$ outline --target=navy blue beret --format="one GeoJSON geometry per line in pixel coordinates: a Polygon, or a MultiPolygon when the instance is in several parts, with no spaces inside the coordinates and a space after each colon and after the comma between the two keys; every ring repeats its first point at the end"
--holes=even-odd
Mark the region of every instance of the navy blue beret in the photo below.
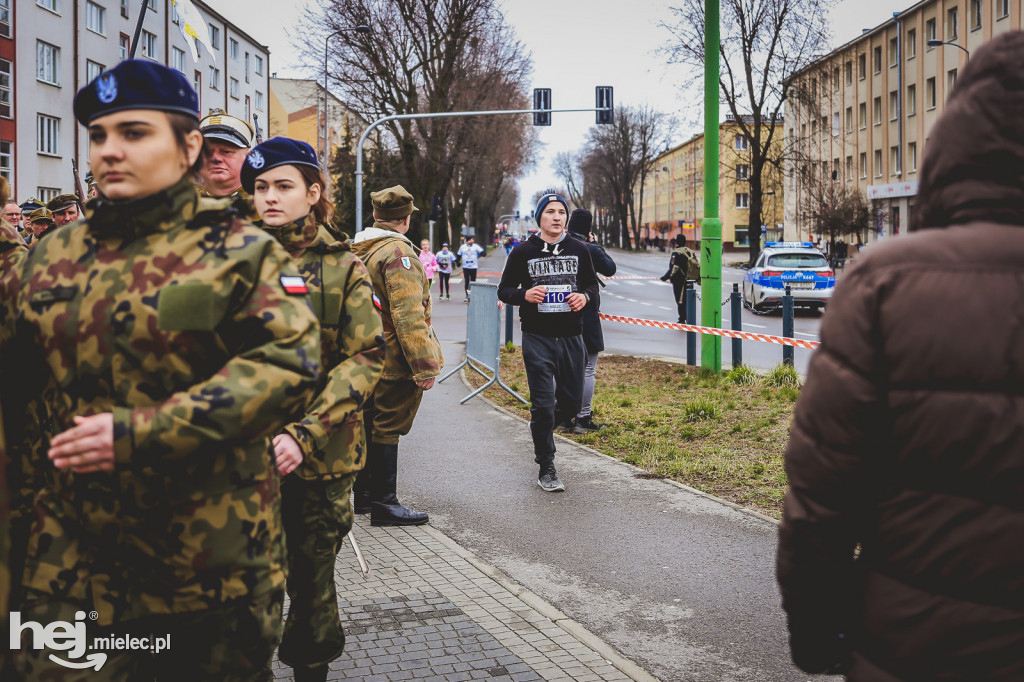
{"type": "Polygon", "coordinates": [[[102,73],[77,93],[74,99],[74,115],[82,125],[88,125],[97,118],[115,112],[138,109],[157,110],[186,115],[198,120],[199,101],[198,96],[186,77],[178,71],[145,59],[135,60],[124,60],[113,68],[102,73]]]}
{"type": "Polygon", "coordinates": [[[315,151],[308,143],[290,138],[278,136],[265,141],[249,152],[241,170],[241,181],[243,189],[251,195],[254,191],[255,181],[258,176],[271,169],[284,165],[301,165],[313,167],[319,170],[319,165],[315,151]]]}

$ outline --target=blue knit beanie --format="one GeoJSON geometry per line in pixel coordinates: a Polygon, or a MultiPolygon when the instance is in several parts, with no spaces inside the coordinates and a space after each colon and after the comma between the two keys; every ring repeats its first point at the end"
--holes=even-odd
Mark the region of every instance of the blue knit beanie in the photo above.
{"type": "Polygon", "coordinates": [[[541,197],[536,207],[535,214],[535,219],[539,225],[540,217],[547,205],[553,201],[560,202],[565,208],[566,213],[569,214],[569,208],[566,200],[558,194],[550,193],[541,197]]]}

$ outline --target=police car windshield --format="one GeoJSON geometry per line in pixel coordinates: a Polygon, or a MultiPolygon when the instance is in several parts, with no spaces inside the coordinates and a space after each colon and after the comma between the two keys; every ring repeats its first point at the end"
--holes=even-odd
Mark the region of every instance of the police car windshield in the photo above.
{"type": "Polygon", "coordinates": [[[768,259],[767,266],[777,268],[795,268],[800,269],[823,268],[828,267],[828,263],[821,254],[813,253],[785,253],[772,255],[768,259]]]}

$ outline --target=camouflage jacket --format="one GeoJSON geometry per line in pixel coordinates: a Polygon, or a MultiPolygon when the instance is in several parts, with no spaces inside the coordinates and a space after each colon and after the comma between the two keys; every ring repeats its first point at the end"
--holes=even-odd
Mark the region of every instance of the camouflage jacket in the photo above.
{"type": "Polygon", "coordinates": [[[24,262],[18,295],[18,325],[14,340],[16,363],[3,363],[0,384],[37,401],[41,436],[28,442],[41,482],[36,491],[23,585],[97,611],[100,625],[150,614],[204,610],[232,598],[261,596],[282,586],[284,561],[279,489],[270,438],[303,413],[318,375],[320,358],[318,325],[305,295],[287,295],[282,276],[299,276],[284,250],[268,235],[239,218],[228,200],[200,199],[192,183],[184,179],[167,190],[124,205],[94,199],[87,204],[85,220],[69,225],[39,243],[24,262]],[[45,455],[49,438],[73,425],[73,416],[113,413],[115,469],[110,473],[80,474],[54,468],[45,455]]]}
{"type": "Polygon", "coordinates": [[[338,241],[311,215],[282,227],[261,226],[281,243],[293,258],[306,284],[313,309],[321,323],[321,374],[316,393],[302,420],[288,425],[284,430],[296,440],[304,454],[304,463],[292,474],[304,479],[334,478],[363,469],[365,462],[365,439],[362,423],[362,408],[380,377],[384,362],[384,342],[381,322],[373,304],[373,292],[368,273],[362,262],[352,254],[349,242],[338,241]]]}
{"type": "Polygon", "coordinates": [[[443,358],[439,342],[431,325],[431,298],[428,284],[422,266],[411,242],[404,236],[379,223],[356,234],[352,247],[353,252],[362,259],[368,269],[382,319],[386,348],[385,362],[382,380],[422,380],[438,376],[443,366],[443,358]]]}

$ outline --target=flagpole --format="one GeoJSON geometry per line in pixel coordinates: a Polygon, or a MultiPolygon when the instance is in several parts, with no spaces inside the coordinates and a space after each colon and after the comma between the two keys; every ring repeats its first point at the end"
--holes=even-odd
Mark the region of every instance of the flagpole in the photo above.
{"type": "Polygon", "coordinates": [[[133,39],[130,48],[128,59],[134,59],[135,57],[140,37],[145,16],[148,9],[148,0],[141,0],[141,11],[136,25],[133,39]]]}

